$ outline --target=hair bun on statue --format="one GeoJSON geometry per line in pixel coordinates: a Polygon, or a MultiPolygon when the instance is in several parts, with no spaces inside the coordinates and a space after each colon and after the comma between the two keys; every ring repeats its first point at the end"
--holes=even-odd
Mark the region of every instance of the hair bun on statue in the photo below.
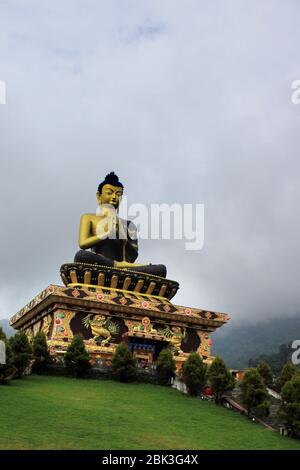
{"type": "Polygon", "coordinates": [[[105,184],[108,184],[119,187],[124,188],[122,183],[120,182],[118,176],[113,172],[109,172],[111,173],[107,174],[103,182],[100,183],[98,188],[98,192],[101,193],[102,189],[105,184]]]}
{"type": "Polygon", "coordinates": [[[105,180],[104,180],[106,184],[117,184],[119,183],[119,179],[117,175],[113,172],[110,172],[110,173],[106,175],[105,180]]]}

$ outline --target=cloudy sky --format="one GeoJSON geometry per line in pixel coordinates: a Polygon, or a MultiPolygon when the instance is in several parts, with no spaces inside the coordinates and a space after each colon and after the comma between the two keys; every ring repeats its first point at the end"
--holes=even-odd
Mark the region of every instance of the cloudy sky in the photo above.
{"type": "Polygon", "coordinates": [[[0,0],[0,79],[6,82],[6,105],[0,105],[0,153],[1,241],[0,318],[8,318],[50,283],[60,284],[59,268],[62,263],[72,261],[76,249],[80,214],[95,211],[95,194],[98,184],[109,171],[115,170],[124,184],[129,202],[149,203],[203,203],[205,207],[205,244],[201,251],[186,251],[184,241],[141,241],[139,261],[167,264],[169,278],[178,280],[182,288],[173,301],[179,304],[228,312],[234,322],[300,314],[299,248],[300,234],[299,210],[300,192],[299,178],[300,106],[291,102],[292,82],[300,78],[299,52],[300,34],[299,26],[300,4],[298,0],[193,1],[153,0],[0,0]]]}

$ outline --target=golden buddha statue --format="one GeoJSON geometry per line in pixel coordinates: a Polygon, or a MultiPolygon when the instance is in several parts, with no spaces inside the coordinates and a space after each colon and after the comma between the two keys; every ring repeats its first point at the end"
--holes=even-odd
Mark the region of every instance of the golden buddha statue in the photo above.
{"type": "Polygon", "coordinates": [[[104,181],[100,183],[96,195],[98,206],[98,211],[94,214],[85,214],[81,216],[79,239],[79,245],[81,249],[76,253],[74,261],[80,263],[97,264],[97,265],[121,268],[125,270],[137,271],[162,277],[166,277],[166,267],[163,265],[155,265],[151,264],[145,265],[135,263],[138,253],[137,231],[135,225],[131,222],[118,217],[118,210],[122,197],[124,187],[115,173],[111,172],[106,176],[104,181]]]}

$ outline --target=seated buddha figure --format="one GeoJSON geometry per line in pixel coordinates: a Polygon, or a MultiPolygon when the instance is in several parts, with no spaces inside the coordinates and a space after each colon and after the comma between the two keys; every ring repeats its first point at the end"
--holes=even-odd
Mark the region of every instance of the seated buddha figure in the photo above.
{"type": "Polygon", "coordinates": [[[116,174],[112,172],[107,175],[102,183],[100,183],[96,195],[98,206],[97,212],[92,214],[85,214],[81,216],[79,239],[79,245],[81,249],[75,254],[74,262],[93,264],[118,268],[166,277],[166,266],[159,264],[140,264],[134,263],[138,255],[138,250],[137,231],[135,226],[132,222],[122,219],[118,215],[118,210],[122,197],[124,188],[116,174]]]}

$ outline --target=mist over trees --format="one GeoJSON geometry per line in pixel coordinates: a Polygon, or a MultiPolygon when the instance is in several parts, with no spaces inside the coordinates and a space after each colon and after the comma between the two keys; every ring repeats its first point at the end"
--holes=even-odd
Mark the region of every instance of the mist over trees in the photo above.
{"type": "Polygon", "coordinates": [[[213,355],[220,355],[226,363],[228,367],[233,368],[242,369],[249,366],[254,367],[262,360],[267,361],[274,371],[278,372],[282,367],[290,358],[293,351],[289,346],[295,339],[300,339],[300,317],[290,317],[288,318],[275,318],[266,322],[261,322],[253,324],[242,324],[238,326],[231,326],[230,323],[214,333],[212,337],[213,341],[213,347],[212,351],[213,355]],[[277,357],[270,358],[273,354],[277,357]],[[269,363],[272,362],[273,366],[269,363]]]}

